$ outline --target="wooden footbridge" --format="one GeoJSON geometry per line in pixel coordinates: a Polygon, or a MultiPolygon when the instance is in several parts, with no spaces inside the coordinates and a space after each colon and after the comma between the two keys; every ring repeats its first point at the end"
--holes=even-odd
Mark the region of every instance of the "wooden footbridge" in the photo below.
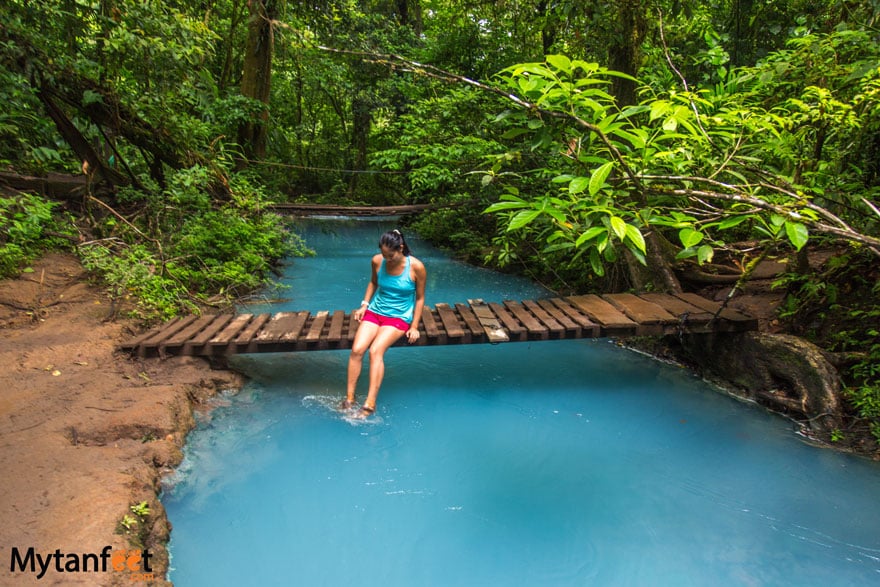
{"type": "MultiPolygon", "coordinates": [[[[471,299],[467,304],[438,304],[433,308],[425,307],[420,326],[421,336],[416,345],[442,345],[586,338],[644,336],[672,334],[745,331],[757,329],[757,320],[695,294],[622,293],[601,295],[583,295],[524,301],[486,302],[471,299]]],[[[256,314],[193,316],[173,320],[122,344],[120,348],[143,357],[165,357],[171,355],[204,356],[218,358],[244,353],[282,352],[350,349],[359,323],[343,310],[312,313],[306,311],[256,314]]],[[[398,345],[407,345],[402,338],[398,345]]]]}

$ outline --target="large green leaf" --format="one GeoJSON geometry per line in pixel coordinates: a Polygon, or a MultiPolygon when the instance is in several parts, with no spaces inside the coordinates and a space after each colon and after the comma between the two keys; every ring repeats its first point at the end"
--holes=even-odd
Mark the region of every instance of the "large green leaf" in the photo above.
{"type": "Polygon", "coordinates": [[[597,249],[590,249],[590,261],[591,267],[594,273],[599,276],[603,276],[605,272],[603,264],[597,249]]]}
{"type": "Polygon", "coordinates": [[[571,62],[569,58],[563,55],[547,55],[546,58],[547,63],[566,73],[570,73],[572,67],[571,62]]]}
{"type": "Polygon", "coordinates": [[[628,239],[637,249],[643,253],[646,253],[646,244],[643,236],[640,231],[636,226],[627,223],[626,228],[626,235],[628,239]]]}
{"type": "Polygon", "coordinates": [[[523,210],[515,215],[511,220],[507,228],[508,231],[512,231],[517,230],[527,225],[537,218],[541,214],[541,210],[523,210]]]}
{"type": "Polygon", "coordinates": [[[615,216],[610,216],[610,224],[612,229],[619,239],[623,241],[626,236],[626,230],[627,224],[622,218],[615,216]]]}
{"type": "Polygon", "coordinates": [[[595,170],[592,174],[589,183],[589,192],[591,196],[595,196],[604,186],[606,180],[613,168],[613,162],[609,161],[595,170]]]}
{"type": "Polygon", "coordinates": [[[807,227],[801,223],[786,221],[785,226],[786,233],[790,241],[795,248],[799,250],[807,243],[809,236],[807,227]]]}
{"type": "Polygon", "coordinates": [[[569,193],[573,195],[582,192],[591,184],[591,180],[587,177],[580,176],[572,179],[572,180],[569,184],[569,193]]]}
{"type": "Polygon", "coordinates": [[[701,232],[689,227],[682,229],[679,233],[679,238],[682,244],[686,249],[693,247],[703,240],[704,236],[701,232]]]}
{"type": "Polygon", "coordinates": [[[586,242],[595,238],[601,234],[607,234],[607,228],[603,226],[595,226],[590,228],[586,231],[576,240],[575,245],[579,247],[586,242]]]}

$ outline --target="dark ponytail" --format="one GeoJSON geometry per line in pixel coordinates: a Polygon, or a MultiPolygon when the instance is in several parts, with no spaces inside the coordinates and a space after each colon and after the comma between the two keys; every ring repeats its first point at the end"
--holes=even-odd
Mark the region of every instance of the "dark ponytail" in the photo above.
{"type": "Polygon", "coordinates": [[[410,250],[401,232],[397,228],[383,233],[378,244],[392,250],[401,250],[405,256],[410,256],[410,250]]]}

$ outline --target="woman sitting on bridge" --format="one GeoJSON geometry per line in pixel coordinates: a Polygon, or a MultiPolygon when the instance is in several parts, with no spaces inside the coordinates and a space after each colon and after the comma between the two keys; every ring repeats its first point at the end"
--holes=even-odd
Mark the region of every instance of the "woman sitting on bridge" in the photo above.
{"type": "Polygon", "coordinates": [[[352,318],[361,322],[354,339],[348,364],[347,397],[340,405],[340,409],[350,409],[356,404],[356,387],[361,371],[364,354],[369,350],[370,359],[368,395],[358,414],[363,419],[374,413],[378,393],[384,374],[384,352],[405,335],[411,345],[421,337],[418,328],[424,304],[426,273],[424,263],[412,256],[401,232],[395,229],[384,233],[380,238],[379,247],[381,252],[372,258],[372,275],[360,307],[352,313],[352,318]]]}

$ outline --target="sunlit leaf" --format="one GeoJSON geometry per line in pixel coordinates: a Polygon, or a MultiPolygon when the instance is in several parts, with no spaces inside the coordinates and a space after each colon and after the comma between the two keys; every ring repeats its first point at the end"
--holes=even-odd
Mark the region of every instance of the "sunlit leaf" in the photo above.
{"type": "Polygon", "coordinates": [[[646,253],[646,244],[643,236],[637,227],[628,223],[626,226],[626,235],[629,240],[637,249],[643,253],[646,253]]]}
{"type": "Polygon", "coordinates": [[[626,228],[627,224],[622,218],[615,216],[611,216],[610,221],[611,227],[614,232],[621,241],[625,238],[626,234],[626,228]]]}
{"type": "Polygon", "coordinates": [[[613,162],[608,162],[598,168],[593,172],[589,181],[589,192],[592,197],[605,185],[605,182],[610,173],[613,168],[613,162]]]}
{"type": "Polygon", "coordinates": [[[591,183],[590,178],[581,176],[580,177],[576,177],[570,182],[569,187],[569,194],[575,194],[583,192],[591,183]]]}
{"type": "Polygon", "coordinates": [[[541,210],[523,210],[515,215],[511,220],[507,228],[508,231],[512,231],[517,230],[527,225],[537,218],[541,214],[541,210]]]}
{"type": "Polygon", "coordinates": [[[795,222],[785,221],[785,227],[786,233],[790,241],[795,248],[799,250],[807,243],[809,236],[807,227],[803,224],[795,222]]]}
{"type": "Polygon", "coordinates": [[[571,72],[571,62],[569,58],[563,55],[546,55],[546,61],[551,65],[561,71],[567,72],[571,72]]]}
{"type": "Polygon", "coordinates": [[[701,232],[689,227],[679,231],[679,238],[682,244],[686,248],[691,248],[701,242],[704,236],[701,232]]]}
{"type": "Polygon", "coordinates": [[[702,264],[706,262],[711,262],[714,255],[714,250],[712,246],[707,244],[700,246],[697,250],[697,255],[698,263],[702,264]]]}
{"type": "Polygon", "coordinates": [[[602,233],[607,234],[607,229],[603,226],[595,226],[590,228],[586,231],[576,240],[575,245],[579,247],[584,243],[595,238],[602,233]]]}

